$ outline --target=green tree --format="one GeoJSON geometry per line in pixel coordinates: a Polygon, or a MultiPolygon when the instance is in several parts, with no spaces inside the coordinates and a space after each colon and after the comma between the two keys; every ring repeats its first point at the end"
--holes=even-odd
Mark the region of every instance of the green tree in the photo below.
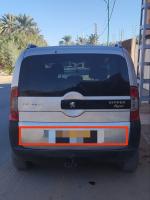
{"type": "Polygon", "coordinates": [[[1,26],[0,24],[1,29],[0,27],[1,34],[10,34],[14,32],[15,31],[16,31],[17,22],[16,20],[16,16],[15,16],[11,14],[7,14],[3,15],[0,19],[0,22],[1,26]]]}
{"type": "Polygon", "coordinates": [[[77,37],[76,42],[77,45],[86,45],[88,43],[88,39],[85,37],[77,37]]]}
{"type": "Polygon", "coordinates": [[[20,15],[16,17],[17,23],[17,28],[20,32],[24,32],[28,34],[33,33],[31,34],[35,33],[39,33],[39,28],[38,30],[37,24],[32,17],[28,16],[24,14],[25,15],[20,15]]]}
{"type": "Polygon", "coordinates": [[[19,50],[25,49],[26,48],[28,44],[34,44],[38,46],[47,46],[47,42],[44,39],[42,35],[30,33],[31,34],[27,34],[24,32],[20,33],[22,34],[18,33],[14,36],[14,39],[17,45],[19,50]]]}
{"type": "Polygon", "coordinates": [[[73,44],[72,39],[73,38],[69,35],[65,35],[59,43],[61,45],[72,45],[73,44]]]}
{"type": "Polygon", "coordinates": [[[3,39],[0,39],[0,65],[3,70],[4,71],[8,74],[11,74],[13,70],[15,62],[19,54],[19,51],[17,47],[13,41],[9,40],[9,42],[4,36],[3,39]]]}
{"type": "Polygon", "coordinates": [[[38,27],[36,23],[33,18],[28,16],[24,15],[15,16],[10,14],[4,14],[0,19],[0,68],[2,69],[9,74],[12,72],[14,65],[16,59],[21,51],[22,50],[27,47],[27,45],[31,43],[40,46],[47,46],[47,42],[44,39],[43,35],[41,35],[38,27]]]}
{"type": "Polygon", "coordinates": [[[91,34],[88,39],[88,44],[95,45],[99,44],[98,43],[99,37],[97,34],[91,34]]]}
{"type": "Polygon", "coordinates": [[[64,41],[62,40],[60,41],[59,42],[60,47],[61,46],[64,45],[64,41]]]}

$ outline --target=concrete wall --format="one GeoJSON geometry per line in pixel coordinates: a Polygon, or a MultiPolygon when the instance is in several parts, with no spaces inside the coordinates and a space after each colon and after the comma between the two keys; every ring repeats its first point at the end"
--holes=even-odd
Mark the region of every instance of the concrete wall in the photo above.
{"type": "Polygon", "coordinates": [[[131,38],[133,39],[129,39],[122,42],[122,46],[126,49],[127,49],[127,50],[129,53],[133,61],[136,73],[137,73],[137,69],[138,59],[138,42],[136,38],[131,38]]]}

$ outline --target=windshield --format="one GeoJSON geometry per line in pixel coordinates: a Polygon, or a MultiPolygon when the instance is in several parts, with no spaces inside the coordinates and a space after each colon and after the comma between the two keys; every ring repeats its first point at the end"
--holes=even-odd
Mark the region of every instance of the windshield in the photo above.
{"type": "Polygon", "coordinates": [[[123,57],[118,55],[102,54],[56,54],[52,55],[41,55],[31,56],[24,59],[22,63],[20,71],[19,86],[19,90],[20,96],[62,96],[71,91],[75,91],[80,93],[85,96],[126,96],[130,94],[129,79],[127,65],[126,61],[123,57]]]}

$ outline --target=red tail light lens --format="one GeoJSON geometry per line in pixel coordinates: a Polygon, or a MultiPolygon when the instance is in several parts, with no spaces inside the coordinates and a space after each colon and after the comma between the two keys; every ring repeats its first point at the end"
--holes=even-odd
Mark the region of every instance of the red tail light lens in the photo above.
{"type": "Polygon", "coordinates": [[[132,85],[130,90],[131,102],[131,108],[130,119],[131,121],[135,121],[139,120],[140,116],[139,118],[139,97],[138,88],[133,86],[132,85]]]}
{"type": "Polygon", "coordinates": [[[18,112],[18,89],[19,88],[15,87],[11,89],[11,93],[10,104],[10,114],[9,119],[13,121],[18,121],[19,117],[18,112]]]}

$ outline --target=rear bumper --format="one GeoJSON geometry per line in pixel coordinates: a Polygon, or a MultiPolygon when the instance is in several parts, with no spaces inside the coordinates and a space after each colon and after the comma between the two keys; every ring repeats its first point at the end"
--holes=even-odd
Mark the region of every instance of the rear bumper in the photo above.
{"type": "Polygon", "coordinates": [[[20,156],[26,160],[30,160],[46,158],[70,158],[74,157],[83,158],[97,158],[99,159],[112,161],[123,160],[127,159],[130,156],[138,149],[140,140],[140,131],[141,133],[140,121],[132,123],[131,122],[130,130],[129,145],[124,147],[49,147],[44,149],[36,148],[25,148],[21,146],[18,145],[18,123],[16,122],[10,121],[9,132],[10,141],[12,149],[16,155],[20,156]]]}
{"type": "Polygon", "coordinates": [[[13,150],[16,155],[28,161],[33,161],[51,158],[59,159],[74,158],[80,158],[84,159],[88,158],[101,160],[103,161],[107,161],[114,162],[127,160],[130,156],[132,156],[137,149],[136,148],[132,148],[112,149],[87,149],[87,148],[83,150],[84,149],[76,149],[68,150],[48,149],[50,150],[44,149],[34,149],[26,148],[17,147],[13,148],[13,150]]]}

